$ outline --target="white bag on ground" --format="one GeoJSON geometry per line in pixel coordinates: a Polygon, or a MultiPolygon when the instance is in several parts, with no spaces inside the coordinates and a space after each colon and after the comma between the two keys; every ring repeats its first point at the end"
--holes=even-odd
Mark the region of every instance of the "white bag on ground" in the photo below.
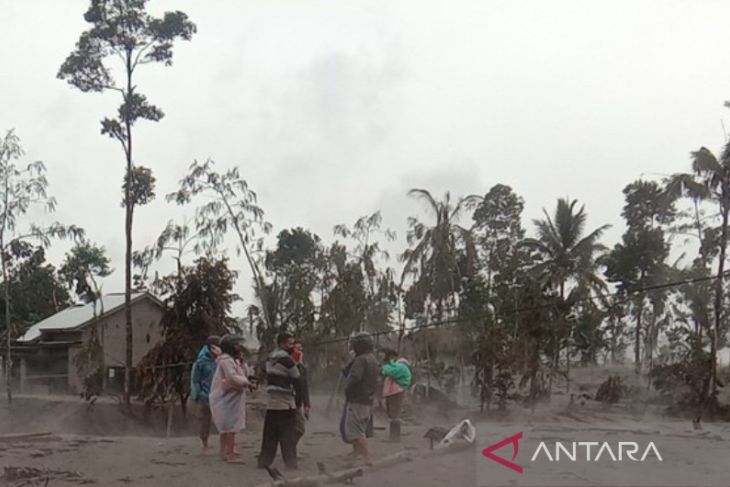
{"type": "Polygon", "coordinates": [[[450,430],[439,443],[437,447],[442,448],[451,445],[455,440],[463,438],[469,443],[473,443],[476,438],[476,430],[472,423],[468,419],[464,419],[450,430]]]}

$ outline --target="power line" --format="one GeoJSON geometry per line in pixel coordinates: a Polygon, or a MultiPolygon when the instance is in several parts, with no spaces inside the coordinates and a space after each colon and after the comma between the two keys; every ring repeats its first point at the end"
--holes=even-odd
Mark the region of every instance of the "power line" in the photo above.
{"type": "MultiPolygon", "coordinates": [[[[370,336],[381,336],[396,333],[411,333],[425,329],[435,328],[483,319],[492,318],[498,319],[521,313],[546,309],[555,308],[557,304],[551,303],[525,307],[520,307],[498,314],[486,314],[467,317],[458,317],[434,321],[401,329],[392,329],[370,332],[370,336]]],[[[616,291],[609,293],[596,294],[575,299],[575,303],[591,301],[613,297],[626,296],[626,300],[619,303],[623,304],[630,301],[633,297],[653,291],[706,282],[721,278],[720,274],[657,284],[643,287],[616,291]]],[[[303,341],[303,344],[310,348],[314,348],[325,345],[347,342],[351,337],[345,336],[311,342],[303,341]]],[[[135,370],[147,370],[173,368],[193,365],[195,361],[189,361],[169,364],[136,367],[135,370]]],[[[259,356],[262,351],[249,351],[248,356],[259,356]]],[[[726,279],[730,274],[730,270],[721,275],[726,279]]],[[[118,359],[105,353],[107,356],[120,363],[118,359]]]]}

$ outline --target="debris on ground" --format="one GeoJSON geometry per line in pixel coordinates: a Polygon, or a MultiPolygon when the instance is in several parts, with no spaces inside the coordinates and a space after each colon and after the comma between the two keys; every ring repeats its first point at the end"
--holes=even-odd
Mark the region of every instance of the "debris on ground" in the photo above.
{"type": "Polygon", "coordinates": [[[464,419],[451,429],[440,441],[438,447],[441,448],[449,446],[457,440],[462,439],[466,440],[469,443],[473,443],[476,438],[476,429],[469,419],[464,419]]]}
{"type": "Polygon", "coordinates": [[[595,397],[596,400],[604,403],[613,404],[618,402],[622,396],[624,396],[626,389],[621,380],[620,376],[616,375],[617,376],[609,376],[607,380],[602,383],[599,387],[595,397]]]}
{"type": "Polygon", "coordinates": [[[34,486],[38,485],[43,486],[48,485],[51,480],[59,480],[81,484],[91,484],[95,481],[87,479],[80,473],[75,471],[59,470],[31,467],[20,467],[10,466],[3,469],[2,479],[14,487],[29,486],[34,486]]]}

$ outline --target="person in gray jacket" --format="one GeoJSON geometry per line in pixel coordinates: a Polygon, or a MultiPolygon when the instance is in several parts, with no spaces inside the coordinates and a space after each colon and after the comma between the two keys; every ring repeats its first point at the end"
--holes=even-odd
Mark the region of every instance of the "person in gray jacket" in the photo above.
{"type": "Polygon", "coordinates": [[[271,353],[266,361],[267,401],[267,406],[263,429],[261,449],[258,461],[259,468],[265,468],[270,467],[274,460],[279,445],[286,468],[297,469],[297,454],[296,450],[298,437],[296,430],[296,417],[297,409],[302,407],[302,399],[300,373],[296,363],[291,356],[294,349],[294,337],[287,333],[281,333],[277,338],[278,348],[271,353]]]}
{"type": "Polygon", "coordinates": [[[373,424],[373,402],[378,385],[379,375],[379,364],[373,352],[374,346],[372,337],[363,331],[351,337],[351,347],[355,354],[354,358],[344,371],[346,377],[345,388],[346,403],[340,425],[341,436],[345,442],[353,445],[353,456],[360,459],[366,464],[370,462],[367,438],[372,436],[373,424]]]}

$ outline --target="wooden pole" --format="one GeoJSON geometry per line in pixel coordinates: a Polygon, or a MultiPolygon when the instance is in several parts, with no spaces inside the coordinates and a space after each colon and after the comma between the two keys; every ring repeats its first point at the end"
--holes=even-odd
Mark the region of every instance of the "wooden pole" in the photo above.
{"type": "Polygon", "coordinates": [[[168,402],[167,413],[166,436],[169,439],[171,435],[173,419],[174,405],[174,399],[172,399],[168,402]]]}
{"type": "Polygon", "coordinates": [[[332,393],[329,399],[326,410],[327,414],[330,414],[334,408],[335,402],[340,390],[343,378],[342,374],[338,372],[338,377],[335,388],[332,393]]]}
{"type": "Polygon", "coordinates": [[[472,447],[473,445],[464,441],[459,441],[445,447],[435,449],[424,453],[420,455],[412,451],[401,451],[394,454],[375,461],[369,466],[358,467],[343,470],[329,474],[324,474],[287,479],[264,483],[257,487],[318,487],[322,485],[352,482],[354,478],[362,476],[366,473],[383,469],[402,463],[424,459],[465,450],[472,447]]]}

